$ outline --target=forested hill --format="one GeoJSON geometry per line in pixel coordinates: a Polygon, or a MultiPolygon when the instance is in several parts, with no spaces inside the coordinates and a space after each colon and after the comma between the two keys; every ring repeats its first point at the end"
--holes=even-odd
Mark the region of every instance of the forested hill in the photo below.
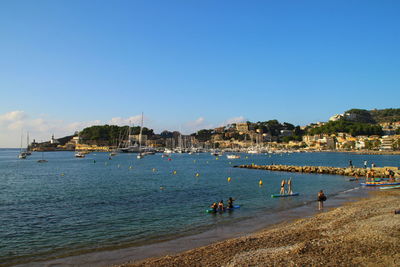
{"type": "Polygon", "coordinates": [[[372,116],[373,119],[378,123],[387,122],[391,122],[400,121],[400,109],[395,109],[392,108],[388,109],[376,110],[371,110],[370,112],[372,116]]]}
{"type": "Polygon", "coordinates": [[[346,120],[349,120],[354,122],[367,123],[371,123],[373,124],[378,123],[391,122],[400,121],[400,109],[388,108],[390,109],[382,109],[380,110],[376,109],[372,110],[358,109],[352,109],[345,112],[345,114],[349,114],[354,116],[350,116],[351,119],[347,118],[346,120]]]}
{"type": "MultiPolygon", "coordinates": [[[[139,134],[140,130],[139,126],[134,127],[122,126],[122,127],[114,125],[104,125],[100,126],[94,126],[88,127],[82,130],[79,134],[80,138],[85,142],[89,142],[100,143],[110,145],[116,145],[121,140],[127,138],[128,134],[135,135],[139,134]],[[131,131],[128,133],[129,129],[131,131]]],[[[150,137],[154,135],[154,130],[143,127],[142,133],[150,137]]]]}

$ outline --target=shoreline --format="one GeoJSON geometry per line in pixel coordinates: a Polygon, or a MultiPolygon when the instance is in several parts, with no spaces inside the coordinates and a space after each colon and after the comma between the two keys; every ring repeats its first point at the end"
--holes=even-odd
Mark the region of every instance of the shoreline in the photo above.
{"type": "Polygon", "coordinates": [[[307,218],[301,218],[294,221],[276,224],[254,233],[196,248],[180,253],[126,263],[118,266],[123,267],[146,266],[258,266],[331,265],[353,265],[398,266],[400,262],[400,233],[400,215],[396,215],[392,212],[400,207],[400,191],[390,190],[385,192],[379,191],[373,191],[369,193],[369,197],[360,199],[354,202],[348,202],[343,205],[307,218]]]}
{"type": "MultiPolygon", "coordinates": [[[[33,262],[16,265],[19,266],[51,266],[55,265],[60,266],[125,266],[127,262],[133,262],[146,261],[156,257],[162,257],[166,255],[173,255],[177,253],[185,253],[188,251],[199,249],[205,246],[212,246],[220,242],[228,242],[235,239],[255,234],[266,229],[278,227],[282,224],[287,224],[294,221],[315,216],[321,212],[317,210],[317,203],[314,201],[303,205],[284,210],[277,213],[264,213],[257,217],[237,222],[219,226],[197,234],[193,234],[171,240],[135,247],[106,250],[42,261],[33,262]]],[[[347,203],[368,197],[370,191],[363,188],[355,188],[333,195],[328,196],[329,200],[323,213],[330,209],[343,206],[347,203]]]]}

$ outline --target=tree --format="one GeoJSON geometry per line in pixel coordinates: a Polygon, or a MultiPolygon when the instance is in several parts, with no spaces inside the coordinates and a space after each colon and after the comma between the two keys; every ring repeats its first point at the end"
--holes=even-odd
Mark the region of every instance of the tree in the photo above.
{"type": "Polygon", "coordinates": [[[211,140],[211,135],[212,137],[213,130],[209,129],[208,130],[206,129],[202,129],[197,132],[195,136],[197,140],[201,142],[205,142],[211,140]]]}
{"type": "Polygon", "coordinates": [[[351,119],[347,118],[346,120],[350,120],[355,122],[366,123],[375,123],[375,121],[372,117],[372,116],[370,112],[364,109],[353,109],[346,111],[345,114],[349,114],[354,116],[356,117],[351,119]]]}

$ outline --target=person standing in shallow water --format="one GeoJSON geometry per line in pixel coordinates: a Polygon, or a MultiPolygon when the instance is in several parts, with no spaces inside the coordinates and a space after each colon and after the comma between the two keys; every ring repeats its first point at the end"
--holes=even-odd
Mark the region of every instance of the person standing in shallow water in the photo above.
{"type": "Polygon", "coordinates": [[[289,180],[287,182],[288,188],[287,192],[288,194],[292,194],[293,193],[292,190],[292,181],[290,177],[289,180]]]}
{"type": "Polygon", "coordinates": [[[320,190],[318,194],[319,210],[323,209],[323,202],[326,201],[327,198],[326,197],[323,191],[324,190],[320,190]]]}
{"type": "Polygon", "coordinates": [[[284,179],[281,181],[281,185],[280,194],[283,195],[285,194],[285,185],[286,181],[284,179]]]}

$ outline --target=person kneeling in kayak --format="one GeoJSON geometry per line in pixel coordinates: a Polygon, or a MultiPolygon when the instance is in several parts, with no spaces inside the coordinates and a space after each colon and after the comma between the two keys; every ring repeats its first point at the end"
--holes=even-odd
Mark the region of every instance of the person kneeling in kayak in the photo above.
{"type": "Polygon", "coordinates": [[[228,207],[226,208],[231,209],[233,209],[234,205],[233,207],[233,202],[234,200],[231,196],[228,201],[228,207]]]}
{"type": "Polygon", "coordinates": [[[218,204],[218,210],[220,211],[224,211],[224,207],[223,200],[221,200],[218,204]]]}
{"type": "Polygon", "coordinates": [[[215,212],[217,211],[218,206],[216,202],[215,202],[211,205],[211,209],[215,212]]]}

